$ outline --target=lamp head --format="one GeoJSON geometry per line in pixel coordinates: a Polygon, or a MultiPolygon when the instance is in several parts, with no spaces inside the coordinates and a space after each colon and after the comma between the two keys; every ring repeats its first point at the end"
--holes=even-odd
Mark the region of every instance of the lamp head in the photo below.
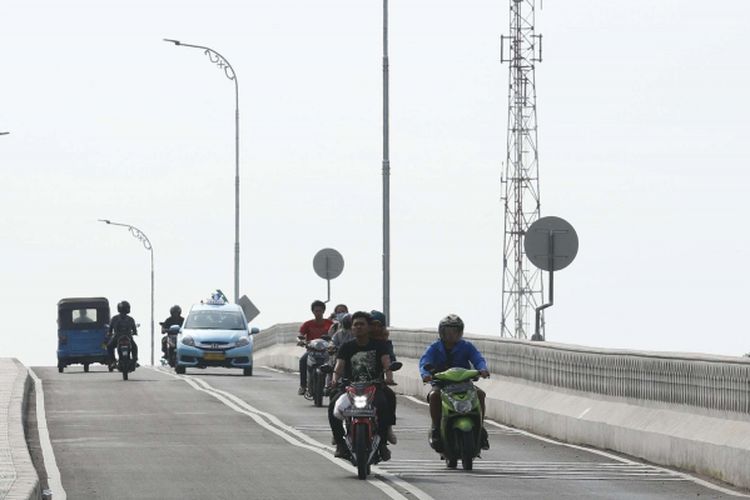
{"type": "Polygon", "coordinates": [[[171,43],[173,43],[178,46],[182,44],[181,43],[179,40],[170,39],[166,39],[166,37],[163,41],[171,43]]]}

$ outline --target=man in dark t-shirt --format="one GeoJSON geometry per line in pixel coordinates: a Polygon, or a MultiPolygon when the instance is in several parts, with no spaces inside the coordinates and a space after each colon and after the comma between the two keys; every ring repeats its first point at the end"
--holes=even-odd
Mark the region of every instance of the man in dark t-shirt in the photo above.
{"type": "MultiPolygon", "coordinates": [[[[369,333],[372,320],[368,313],[360,311],[352,314],[352,329],[355,339],[342,345],[338,352],[332,380],[333,387],[343,377],[352,382],[381,382],[385,373],[385,384],[393,384],[393,373],[389,370],[390,360],[388,346],[382,341],[371,339],[369,333]]],[[[390,452],[387,447],[387,440],[388,428],[395,423],[395,411],[381,386],[376,390],[373,402],[378,414],[378,432],[381,438],[380,449],[381,460],[386,461],[390,458],[390,452]]],[[[333,397],[329,406],[329,421],[337,448],[336,457],[345,457],[347,453],[344,437],[343,422],[333,417],[333,409],[337,398],[333,397]]]]}

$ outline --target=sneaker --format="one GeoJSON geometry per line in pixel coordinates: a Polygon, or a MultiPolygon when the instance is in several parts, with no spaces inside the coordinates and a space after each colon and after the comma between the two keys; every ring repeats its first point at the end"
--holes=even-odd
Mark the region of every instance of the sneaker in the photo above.
{"type": "Polygon", "coordinates": [[[387,443],[382,443],[379,448],[379,452],[381,460],[382,461],[389,461],[391,458],[391,453],[387,445],[387,443]]]}
{"type": "Polygon", "coordinates": [[[304,395],[306,391],[306,388],[304,387],[300,387],[298,390],[297,394],[300,395],[304,395]]]}
{"type": "Polygon", "coordinates": [[[488,434],[485,428],[481,428],[481,449],[484,450],[488,450],[490,449],[490,445],[488,439],[488,434]]]}
{"type": "Polygon", "coordinates": [[[348,458],[349,456],[349,451],[345,444],[342,442],[337,444],[336,449],[334,456],[338,458],[348,458]]]}
{"type": "Polygon", "coordinates": [[[393,427],[394,426],[389,426],[388,428],[387,437],[387,441],[391,444],[395,445],[398,441],[397,437],[394,432],[393,427]]]}

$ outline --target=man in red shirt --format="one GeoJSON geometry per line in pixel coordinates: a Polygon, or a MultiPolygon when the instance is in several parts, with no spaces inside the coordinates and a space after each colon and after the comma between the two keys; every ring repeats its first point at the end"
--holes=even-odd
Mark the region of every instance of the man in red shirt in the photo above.
{"type": "MultiPolygon", "coordinates": [[[[299,339],[308,342],[327,334],[333,323],[331,320],[322,318],[326,308],[322,301],[317,300],[312,303],[311,308],[314,318],[303,323],[300,329],[299,339]]],[[[298,391],[299,396],[305,394],[307,379],[307,361],[308,353],[307,352],[299,359],[300,383],[300,387],[298,391]]]]}

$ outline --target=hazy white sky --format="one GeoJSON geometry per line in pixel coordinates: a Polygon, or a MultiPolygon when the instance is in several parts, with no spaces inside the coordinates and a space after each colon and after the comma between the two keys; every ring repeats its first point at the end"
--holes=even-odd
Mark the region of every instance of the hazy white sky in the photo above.
{"type": "MultiPolygon", "coordinates": [[[[307,319],[311,300],[326,296],[325,282],[313,274],[312,257],[321,247],[336,247],[344,256],[347,268],[332,284],[332,301],[367,310],[381,307],[381,4],[380,0],[108,1],[3,0],[1,22],[0,131],[12,132],[0,138],[0,280],[0,356],[15,356],[29,364],[55,364],[57,302],[61,297],[94,295],[132,302],[134,317],[149,334],[149,254],[124,230],[95,222],[100,217],[133,224],[145,231],[155,246],[156,320],[161,322],[174,302],[187,308],[218,287],[231,296],[233,263],[234,85],[199,51],[163,43],[164,37],[210,46],[229,58],[239,77],[241,121],[241,288],[261,310],[257,326],[307,319]]],[[[547,313],[549,341],[596,346],[732,354],[750,351],[745,318],[750,234],[744,226],[749,209],[748,139],[750,71],[747,59],[750,1],[644,1],[548,0],[537,14],[537,32],[544,35],[544,62],[537,66],[537,79],[542,215],[560,215],[576,227],[581,246],[575,263],[556,275],[555,305],[547,313]]],[[[508,67],[499,61],[500,35],[508,33],[508,0],[390,0],[392,252],[392,325],[402,327],[433,327],[448,311],[462,315],[470,332],[499,336],[502,253],[501,170],[505,158],[508,67]]]]}

